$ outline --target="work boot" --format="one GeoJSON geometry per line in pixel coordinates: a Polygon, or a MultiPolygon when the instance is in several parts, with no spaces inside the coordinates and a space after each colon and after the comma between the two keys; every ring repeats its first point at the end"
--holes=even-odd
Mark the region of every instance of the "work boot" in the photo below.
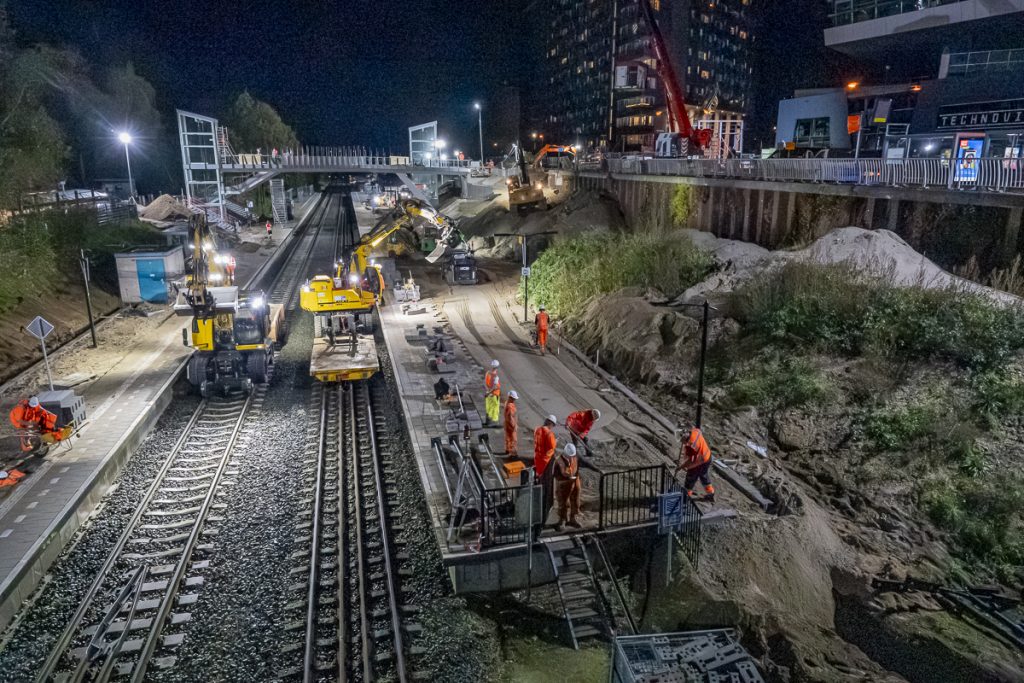
{"type": "Polygon", "coordinates": [[[560,533],[564,531],[564,526],[565,526],[563,522],[559,521],[554,527],[555,531],[560,533]]]}
{"type": "Polygon", "coordinates": [[[581,529],[582,527],[581,523],[575,519],[572,519],[567,522],[568,527],[569,526],[577,529],[581,529]]]}
{"type": "Polygon", "coordinates": [[[709,493],[704,496],[703,500],[708,503],[713,504],[715,503],[715,494],[713,493],[709,493]]]}

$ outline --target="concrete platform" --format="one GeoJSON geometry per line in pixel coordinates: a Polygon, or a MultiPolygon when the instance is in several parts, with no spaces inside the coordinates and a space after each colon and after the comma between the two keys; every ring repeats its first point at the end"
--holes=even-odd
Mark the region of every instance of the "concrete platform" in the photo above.
{"type": "MultiPolygon", "coordinates": [[[[437,542],[458,591],[501,590],[516,587],[526,573],[526,547],[524,542],[481,548],[479,530],[448,539],[449,491],[457,487],[449,467],[444,475],[431,442],[438,437],[447,443],[450,410],[434,400],[433,384],[441,377],[428,366],[428,350],[416,328],[445,331],[455,353],[444,379],[454,388],[458,386],[477,409],[483,410],[484,370],[493,358],[499,360],[503,397],[513,388],[519,393],[519,453],[533,455],[533,431],[547,415],[554,414],[562,424],[571,411],[597,407],[603,415],[590,437],[595,450],[594,464],[607,471],[669,463],[665,453],[650,444],[666,440],[665,434],[655,432],[621,394],[570,356],[552,353],[542,356],[529,344],[528,331],[503,302],[509,299],[495,284],[455,287],[444,285],[438,269],[417,264],[411,269],[424,294],[421,305],[405,308],[393,304],[380,309],[384,336],[395,371],[405,417],[437,542]]],[[[584,485],[581,518],[585,531],[598,529],[599,473],[584,468],[580,473],[584,485]]],[[[487,434],[499,469],[504,461],[502,428],[474,429],[470,441],[475,445],[481,433],[487,434]]],[[[533,581],[542,583],[550,563],[543,546],[534,551],[533,581]]],[[[540,538],[545,541],[565,537],[551,529],[557,517],[552,509],[540,538]]],[[[500,486],[487,463],[482,475],[488,488],[500,486]]],[[[561,426],[555,429],[560,449],[570,439],[567,430],[561,426]]],[[[623,526],[619,531],[637,534],[651,525],[623,526]]]]}
{"type": "MultiPolygon", "coordinates": [[[[37,469],[0,500],[0,631],[13,619],[22,603],[29,598],[58,555],[96,508],[128,460],[148,434],[172,398],[174,384],[183,371],[191,350],[181,344],[182,319],[168,311],[135,326],[149,325],[127,342],[101,337],[99,349],[68,349],[61,362],[73,368],[76,354],[89,354],[93,377],[75,388],[86,400],[87,422],[68,447],[53,448],[37,469]]],[[[259,269],[265,260],[251,257],[239,260],[237,274],[243,283],[259,269]]],[[[27,375],[26,381],[41,385],[46,372],[40,368],[27,375]]],[[[276,248],[288,243],[292,225],[279,232],[276,248]]],[[[19,396],[14,390],[4,398],[4,412],[19,396]]],[[[14,439],[3,439],[3,448],[17,448],[14,439]]],[[[59,383],[63,375],[55,367],[54,380],[59,383]]],[[[315,204],[307,202],[301,209],[307,211],[315,204]]]]}

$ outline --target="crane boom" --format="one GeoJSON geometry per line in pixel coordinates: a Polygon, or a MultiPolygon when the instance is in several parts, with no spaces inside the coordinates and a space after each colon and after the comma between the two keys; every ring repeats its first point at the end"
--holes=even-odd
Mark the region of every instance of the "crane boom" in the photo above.
{"type": "Polygon", "coordinates": [[[650,30],[656,63],[656,69],[665,89],[670,128],[673,132],[678,133],[697,151],[703,150],[710,142],[711,130],[694,129],[690,122],[686,109],[685,99],[663,36],[656,20],[650,0],[637,0],[641,8],[650,30]]]}

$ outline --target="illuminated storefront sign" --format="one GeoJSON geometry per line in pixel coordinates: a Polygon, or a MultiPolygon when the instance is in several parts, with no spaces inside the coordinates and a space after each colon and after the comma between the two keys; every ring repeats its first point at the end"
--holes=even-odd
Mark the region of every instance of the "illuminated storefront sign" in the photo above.
{"type": "Polygon", "coordinates": [[[1009,126],[1024,126],[1024,99],[1013,99],[1000,101],[940,106],[937,129],[958,129],[987,128],[1009,126]]]}

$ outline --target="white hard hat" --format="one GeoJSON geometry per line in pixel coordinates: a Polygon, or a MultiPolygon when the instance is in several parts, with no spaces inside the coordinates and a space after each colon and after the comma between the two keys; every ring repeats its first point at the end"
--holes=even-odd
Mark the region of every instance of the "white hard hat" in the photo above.
{"type": "Polygon", "coordinates": [[[594,418],[595,422],[596,421],[601,419],[601,414],[599,410],[597,409],[592,409],[592,414],[594,418]]]}
{"type": "Polygon", "coordinates": [[[546,306],[543,304],[542,303],[539,307],[539,310],[542,311],[546,310],[546,306]]]}
{"type": "Polygon", "coordinates": [[[552,414],[553,415],[549,415],[546,417],[546,421],[556,424],[558,423],[557,417],[556,416],[552,414]]]}
{"type": "Polygon", "coordinates": [[[29,406],[34,408],[39,406],[40,404],[39,399],[35,396],[33,396],[28,399],[29,406]]]}
{"type": "Polygon", "coordinates": [[[490,364],[492,368],[496,368],[500,366],[500,362],[496,359],[493,359],[490,364]]]}
{"type": "Polygon", "coordinates": [[[517,392],[515,390],[511,390],[508,394],[509,398],[518,400],[519,396],[517,392]]]}
{"type": "Polygon", "coordinates": [[[575,446],[571,442],[564,447],[563,452],[566,456],[571,457],[575,457],[577,454],[577,450],[575,446]]]}

